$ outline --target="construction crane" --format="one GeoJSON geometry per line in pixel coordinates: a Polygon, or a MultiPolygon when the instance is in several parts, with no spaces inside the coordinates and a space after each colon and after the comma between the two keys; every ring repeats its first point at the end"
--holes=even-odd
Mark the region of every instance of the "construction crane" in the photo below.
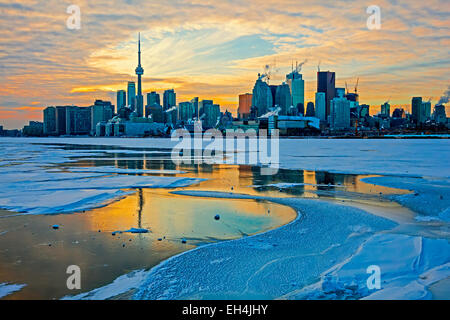
{"type": "Polygon", "coordinates": [[[348,91],[347,81],[345,81],[346,94],[350,93],[348,91]]]}
{"type": "Polygon", "coordinates": [[[357,93],[357,89],[359,82],[359,78],[358,76],[357,81],[355,87],[355,95],[357,93]]]}

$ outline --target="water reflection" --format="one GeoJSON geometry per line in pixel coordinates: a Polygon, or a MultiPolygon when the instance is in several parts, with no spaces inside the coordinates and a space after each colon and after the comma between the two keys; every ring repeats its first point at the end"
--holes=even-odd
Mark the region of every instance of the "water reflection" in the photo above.
{"type": "MultiPolygon", "coordinates": [[[[8,231],[0,236],[0,282],[25,283],[26,287],[20,291],[7,297],[9,299],[51,299],[77,293],[66,289],[66,267],[73,264],[80,265],[82,272],[82,292],[110,283],[119,276],[133,270],[151,267],[171,256],[204,243],[237,238],[275,228],[294,219],[297,213],[290,208],[266,201],[190,197],[172,194],[168,189],[139,189],[128,196],[105,207],[75,214],[48,216],[22,216],[0,219],[0,231],[8,231]],[[112,231],[125,230],[133,227],[150,229],[151,233],[143,234],[124,233],[113,236],[112,231]],[[59,230],[51,230],[53,223],[61,226],[59,230]],[[213,219],[216,214],[220,214],[220,220],[213,219]],[[188,240],[186,244],[180,243],[183,238],[188,240]]],[[[355,199],[356,195],[364,201],[381,201],[379,193],[401,193],[396,189],[373,186],[360,181],[361,176],[312,171],[280,169],[276,175],[261,175],[259,167],[216,164],[189,164],[175,165],[170,158],[170,151],[156,148],[138,149],[108,146],[56,145],[50,147],[62,150],[75,151],[80,154],[70,158],[70,162],[46,166],[50,169],[58,168],[67,172],[76,167],[94,167],[111,166],[122,169],[157,170],[178,170],[171,173],[120,173],[148,176],[169,176],[202,178],[207,180],[198,184],[179,189],[230,192],[262,196],[281,197],[308,197],[334,199],[355,199]]]]}

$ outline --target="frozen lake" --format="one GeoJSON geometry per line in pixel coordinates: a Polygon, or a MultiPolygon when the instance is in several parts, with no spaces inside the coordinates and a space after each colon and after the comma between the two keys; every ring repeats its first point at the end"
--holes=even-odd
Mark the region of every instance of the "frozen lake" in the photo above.
{"type": "MultiPolygon", "coordinates": [[[[148,270],[168,258],[190,249],[204,247],[208,250],[209,244],[261,234],[292,222],[303,208],[289,199],[314,199],[326,204],[339,204],[339,209],[354,208],[397,223],[396,233],[448,240],[448,187],[449,167],[443,159],[450,155],[448,140],[327,140],[323,139],[301,140],[288,139],[280,141],[280,170],[274,175],[261,175],[258,166],[215,164],[190,164],[175,165],[170,158],[170,152],[175,143],[167,139],[23,138],[0,139],[0,177],[2,184],[0,191],[0,285],[26,285],[12,288],[3,295],[9,299],[32,298],[52,299],[88,291],[104,286],[132,270],[148,270]],[[82,289],[73,291],[66,289],[66,267],[72,264],[79,265],[83,271],[82,289]],[[126,232],[113,234],[131,228],[147,228],[150,233],[138,234],[126,232]],[[433,203],[432,194],[436,194],[435,211],[430,211],[422,203],[433,203]],[[219,213],[220,219],[213,219],[219,213]]],[[[217,289],[214,295],[210,293],[197,297],[237,297],[233,294],[226,294],[217,289]]],[[[306,232],[320,243],[321,229],[310,228],[306,232]]],[[[268,298],[286,295],[290,291],[268,290],[268,298]]],[[[155,292],[143,292],[143,288],[134,298],[155,298],[155,292]]],[[[371,228],[387,228],[385,224],[374,220],[371,228]]],[[[128,298],[138,289],[125,286],[128,298]]],[[[291,293],[289,297],[317,297],[311,293],[296,296],[291,293]]],[[[345,254],[351,254],[356,248],[349,246],[345,254]]],[[[330,261],[346,255],[335,253],[330,261]]],[[[346,223],[362,224],[357,218],[346,223]]],[[[336,233],[343,232],[336,223],[336,233]]],[[[374,235],[373,229],[364,236],[374,235]]],[[[429,285],[439,286],[439,280],[429,285]]],[[[274,282],[273,286],[284,287],[274,282]]]]}

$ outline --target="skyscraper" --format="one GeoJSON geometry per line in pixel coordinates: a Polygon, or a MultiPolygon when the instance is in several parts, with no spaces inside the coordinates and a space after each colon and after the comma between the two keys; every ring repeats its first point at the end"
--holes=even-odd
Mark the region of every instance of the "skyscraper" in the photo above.
{"type": "Polygon", "coordinates": [[[195,98],[191,99],[191,103],[193,107],[194,113],[194,118],[195,116],[198,120],[199,114],[199,98],[197,97],[193,97],[195,98]]]}
{"type": "Polygon", "coordinates": [[[286,81],[290,88],[291,94],[291,100],[290,105],[294,106],[296,109],[300,103],[304,106],[304,81],[302,78],[302,74],[299,73],[298,68],[297,66],[295,70],[294,70],[290,73],[286,75],[286,81]]]}
{"type": "Polygon", "coordinates": [[[252,94],[248,93],[243,94],[239,95],[239,104],[238,108],[237,113],[239,119],[247,119],[250,115],[250,111],[252,103],[252,94]]]}
{"type": "Polygon", "coordinates": [[[66,114],[66,130],[65,134],[70,135],[85,135],[91,133],[91,107],[85,107],[69,106],[65,108],[66,114]]]}
{"type": "Polygon", "coordinates": [[[195,112],[193,106],[191,102],[180,102],[178,106],[178,119],[185,122],[192,119],[195,115],[195,112]]]}
{"type": "Polygon", "coordinates": [[[117,93],[117,110],[118,110],[123,107],[125,107],[127,103],[126,100],[126,91],[124,90],[118,90],[117,93]]]}
{"type": "Polygon", "coordinates": [[[445,123],[446,121],[446,113],[445,106],[441,104],[437,104],[434,108],[433,117],[437,123],[445,123]]]}
{"type": "Polygon", "coordinates": [[[420,123],[420,114],[422,106],[422,97],[413,97],[412,99],[411,106],[412,114],[412,118],[413,122],[417,124],[420,123]]]}
{"type": "Polygon", "coordinates": [[[138,77],[138,83],[136,101],[136,110],[135,110],[139,118],[143,116],[143,100],[142,89],[141,78],[144,72],[144,70],[141,65],[141,60],[140,39],[140,34],[139,32],[138,49],[138,65],[135,70],[136,74],[138,77]]]}
{"type": "Polygon", "coordinates": [[[275,105],[281,108],[280,115],[288,115],[288,111],[291,105],[292,99],[289,85],[285,83],[283,83],[277,87],[275,99],[275,105]]]}
{"type": "Polygon", "coordinates": [[[387,102],[385,102],[385,103],[381,105],[381,113],[383,116],[390,117],[390,104],[387,102]]]}
{"type": "Polygon", "coordinates": [[[318,71],[317,76],[317,92],[321,92],[325,93],[325,120],[323,121],[327,121],[327,119],[330,114],[330,104],[331,100],[335,97],[335,72],[325,71],[318,71]]]}
{"type": "Polygon", "coordinates": [[[213,100],[201,100],[199,103],[199,118],[202,118],[203,114],[204,116],[205,111],[204,111],[206,106],[209,105],[213,105],[213,100]]]}
{"type": "Polygon", "coordinates": [[[56,109],[56,134],[59,135],[65,135],[66,133],[66,106],[57,106],[56,109]]]}
{"type": "Polygon", "coordinates": [[[43,110],[43,120],[44,118],[43,127],[43,131],[44,135],[52,135],[56,134],[56,108],[54,107],[48,107],[43,110]]]}
{"type": "Polygon", "coordinates": [[[165,122],[164,121],[164,117],[162,107],[162,106],[156,103],[146,107],[146,117],[151,116],[154,122],[161,123],[165,122]]]}
{"type": "Polygon", "coordinates": [[[254,86],[252,94],[252,105],[256,110],[256,116],[261,116],[268,112],[273,105],[273,99],[271,90],[268,84],[261,80],[265,77],[259,74],[258,73],[258,78],[254,86]]]}
{"type": "Polygon", "coordinates": [[[326,94],[323,92],[316,92],[315,97],[315,116],[320,119],[320,121],[324,122],[327,121],[326,114],[326,94]]]}
{"type": "Polygon", "coordinates": [[[174,91],[174,89],[169,89],[171,90],[165,90],[163,96],[163,110],[165,110],[169,109],[174,106],[176,106],[176,94],[174,91]]]}
{"type": "Polygon", "coordinates": [[[132,110],[135,110],[136,97],[136,93],[135,82],[130,81],[128,82],[127,91],[128,91],[127,94],[128,101],[127,99],[128,106],[130,106],[132,110]]]}
{"type": "Polygon", "coordinates": [[[343,95],[335,98],[331,100],[330,113],[330,126],[332,129],[339,130],[346,129],[350,128],[350,101],[346,99],[343,95]]]}
{"type": "Polygon", "coordinates": [[[104,122],[109,120],[113,118],[114,112],[114,105],[113,105],[108,101],[96,100],[94,104],[94,105],[91,106],[91,135],[95,134],[96,130],[96,125],[100,122],[104,122]]]}
{"type": "Polygon", "coordinates": [[[207,129],[216,127],[217,122],[220,115],[220,106],[217,104],[206,104],[203,109],[205,116],[203,122],[203,127],[207,129]]]}
{"type": "Polygon", "coordinates": [[[147,93],[147,106],[150,106],[156,103],[156,104],[160,105],[160,95],[154,91],[147,93]]]}
{"type": "Polygon", "coordinates": [[[420,108],[419,122],[422,123],[426,122],[430,117],[431,115],[431,102],[429,101],[425,102],[422,102],[421,109],[420,108]]]}

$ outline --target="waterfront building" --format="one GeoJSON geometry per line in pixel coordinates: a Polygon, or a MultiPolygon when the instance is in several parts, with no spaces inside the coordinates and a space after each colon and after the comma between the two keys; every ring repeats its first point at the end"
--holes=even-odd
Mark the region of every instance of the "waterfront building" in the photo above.
{"type": "Polygon", "coordinates": [[[52,106],[48,107],[43,110],[43,120],[44,118],[43,127],[43,134],[46,135],[55,135],[57,134],[56,129],[56,108],[52,106]]]}
{"type": "Polygon", "coordinates": [[[65,135],[88,135],[91,131],[91,107],[83,107],[69,106],[65,108],[66,112],[66,130],[65,135]]]}
{"type": "Polygon", "coordinates": [[[93,136],[96,132],[96,127],[97,123],[101,122],[105,122],[113,118],[114,114],[114,105],[110,104],[112,103],[108,101],[99,100],[96,100],[92,106],[91,107],[91,133],[93,136]]]}

